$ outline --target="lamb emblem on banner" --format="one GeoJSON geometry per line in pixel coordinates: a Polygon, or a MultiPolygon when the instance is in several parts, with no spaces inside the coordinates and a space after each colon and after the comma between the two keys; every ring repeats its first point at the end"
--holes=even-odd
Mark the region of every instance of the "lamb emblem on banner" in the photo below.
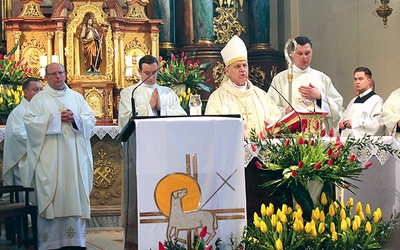
{"type": "Polygon", "coordinates": [[[205,241],[207,245],[216,234],[216,230],[218,226],[215,216],[212,212],[205,210],[200,210],[190,211],[184,212],[182,208],[182,198],[188,193],[187,189],[180,189],[180,190],[173,191],[171,195],[170,212],[168,224],[167,235],[168,240],[171,242],[173,235],[175,239],[185,241],[179,238],[179,231],[184,230],[200,229],[207,226],[207,233],[209,235],[206,241],[205,241]]]}

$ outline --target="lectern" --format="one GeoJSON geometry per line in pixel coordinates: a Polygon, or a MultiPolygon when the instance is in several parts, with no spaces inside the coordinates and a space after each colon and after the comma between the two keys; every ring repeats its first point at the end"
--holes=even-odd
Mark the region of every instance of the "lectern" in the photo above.
{"type": "Polygon", "coordinates": [[[127,218],[125,239],[126,243],[125,249],[158,249],[158,242],[179,240],[189,246],[193,243],[193,236],[207,225],[206,242],[213,245],[218,238],[228,244],[232,234],[239,239],[246,224],[246,211],[244,162],[243,124],[241,118],[204,116],[196,117],[168,117],[148,119],[135,119],[135,131],[124,146],[125,153],[131,156],[125,159],[126,168],[125,189],[127,218]]]}

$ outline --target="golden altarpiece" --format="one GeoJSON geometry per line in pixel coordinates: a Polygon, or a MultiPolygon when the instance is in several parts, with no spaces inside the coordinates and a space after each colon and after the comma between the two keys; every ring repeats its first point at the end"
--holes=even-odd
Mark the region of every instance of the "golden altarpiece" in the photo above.
{"type": "Polygon", "coordinates": [[[65,66],[67,83],[71,88],[81,93],[92,108],[97,119],[96,130],[97,136],[93,136],[91,140],[93,150],[94,166],[94,188],[91,194],[92,216],[116,216],[111,224],[118,224],[118,217],[121,211],[121,193],[123,182],[123,165],[121,144],[113,140],[117,133],[115,126],[117,121],[118,99],[119,90],[134,83],[139,79],[135,76],[126,77],[126,64],[131,64],[124,59],[131,58],[132,71],[136,72],[137,68],[136,63],[137,58],[150,53],[158,58],[159,50],[159,27],[163,20],[149,19],[144,10],[150,0],[128,0],[124,9],[117,0],[105,1],[101,0],[81,1],[59,1],[55,4],[51,17],[45,17],[41,11],[41,4],[44,0],[21,0],[23,9],[18,16],[2,19],[5,25],[7,45],[7,51],[11,50],[15,44],[19,44],[15,55],[15,59],[23,58],[33,70],[33,75],[40,78],[46,64],[56,61],[65,66]],[[92,30],[92,37],[87,36],[88,30],[92,30]],[[107,140],[103,138],[108,136],[112,137],[107,140]]]}

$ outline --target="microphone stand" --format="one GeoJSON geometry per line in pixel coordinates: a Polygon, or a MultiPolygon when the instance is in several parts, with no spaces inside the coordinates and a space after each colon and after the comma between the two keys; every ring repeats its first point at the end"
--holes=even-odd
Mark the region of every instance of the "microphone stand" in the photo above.
{"type": "Polygon", "coordinates": [[[301,132],[302,130],[302,123],[301,118],[298,112],[297,111],[291,104],[280,92],[281,91],[278,91],[265,77],[264,82],[267,86],[268,86],[273,88],[282,98],[289,106],[294,111],[297,116],[299,120],[299,126],[301,132]]]}

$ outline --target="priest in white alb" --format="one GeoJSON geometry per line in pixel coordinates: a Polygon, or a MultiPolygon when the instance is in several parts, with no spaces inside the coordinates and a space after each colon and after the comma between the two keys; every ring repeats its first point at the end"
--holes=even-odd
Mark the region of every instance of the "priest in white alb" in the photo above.
{"type": "Polygon", "coordinates": [[[85,230],[85,222],[90,219],[90,201],[89,196],[92,189],[93,179],[93,160],[90,139],[96,120],[91,108],[80,93],[69,88],[65,82],[66,77],[64,67],[57,63],[51,63],[45,68],[47,85],[43,90],[33,97],[24,116],[24,120],[27,132],[27,154],[30,172],[27,179],[31,180],[36,193],[38,209],[38,237],[39,249],[86,249],[85,230]]]}
{"type": "Polygon", "coordinates": [[[388,98],[385,102],[382,108],[383,116],[383,121],[390,134],[396,137],[397,140],[400,141],[400,88],[392,92],[388,98]]]}
{"type": "Polygon", "coordinates": [[[363,137],[365,134],[373,136],[384,136],[384,126],[381,118],[382,116],[382,108],[383,102],[382,98],[373,91],[372,86],[372,72],[366,67],[359,67],[354,70],[354,75],[353,79],[356,92],[358,95],[351,100],[345,111],[344,111],[339,123],[339,128],[341,132],[341,136],[346,137],[351,134],[356,137],[363,137]]]}
{"type": "Polygon", "coordinates": [[[265,125],[276,122],[280,119],[281,115],[277,106],[265,91],[254,85],[248,78],[249,70],[247,58],[247,49],[245,43],[235,34],[221,51],[221,54],[225,64],[225,73],[224,78],[220,86],[210,96],[207,103],[205,114],[210,115],[239,114],[243,120],[245,125],[244,137],[249,137],[251,129],[254,129],[257,135],[265,129],[265,125]]]}
{"type": "Polygon", "coordinates": [[[340,119],[343,102],[343,98],[335,88],[330,78],[322,72],[314,69],[310,67],[313,53],[312,44],[310,39],[304,36],[299,36],[295,38],[297,45],[296,51],[292,54],[293,64],[293,76],[292,83],[289,83],[288,76],[288,69],[277,74],[273,79],[271,84],[274,88],[270,87],[268,93],[278,106],[283,114],[287,114],[293,110],[287,103],[287,101],[298,111],[307,111],[310,106],[315,107],[315,111],[325,112],[329,113],[326,117],[328,128],[336,128],[340,119]],[[286,99],[282,98],[277,92],[278,90],[286,99]],[[290,90],[292,94],[290,99],[290,90]]]}

